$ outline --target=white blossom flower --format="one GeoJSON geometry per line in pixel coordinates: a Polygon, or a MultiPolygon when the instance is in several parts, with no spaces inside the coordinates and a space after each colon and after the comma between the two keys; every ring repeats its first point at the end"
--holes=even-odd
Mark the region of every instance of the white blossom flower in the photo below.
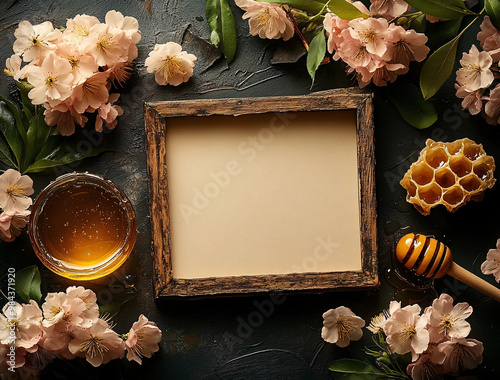
{"type": "Polygon", "coordinates": [[[47,21],[41,24],[33,25],[28,21],[25,20],[20,22],[14,33],[16,40],[13,45],[13,49],[15,53],[22,56],[25,62],[29,62],[42,56],[45,56],[55,49],[57,43],[61,37],[61,31],[54,29],[51,22],[47,21]]]}
{"type": "Polygon", "coordinates": [[[340,306],[335,309],[331,309],[324,313],[323,316],[324,321],[321,335],[324,340],[330,343],[334,343],[340,347],[344,347],[348,346],[351,340],[354,341],[359,340],[363,334],[361,327],[365,326],[365,321],[361,318],[355,315],[348,307],[340,306]]]}
{"type": "Polygon", "coordinates": [[[491,55],[484,51],[480,52],[474,44],[468,53],[464,53],[460,63],[462,67],[457,72],[457,82],[461,85],[468,88],[469,90],[474,91],[482,88],[486,88],[490,86],[494,80],[494,76],[490,68],[492,64],[492,60],[491,55]]]}
{"type": "Polygon", "coordinates": [[[71,95],[73,79],[72,68],[70,63],[65,59],[60,57],[55,54],[51,53],[44,60],[41,66],[33,66],[28,73],[28,82],[35,87],[27,93],[33,104],[38,105],[42,104],[46,102],[53,103],[59,103],[67,98],[71,95]]]}
{"type": "Polygon", "coordinates": [[[32,200],[29,196],[34,193],[33,186],[33,182],[29,176],[24,175],[13,169],[9,169],[0,175],[0,206],[6,214],[13,215],[17,213],[24,213],[27,208],[32,204],[32,200]]]}
{"type": "Polygon", "coordinates": [[[429,326],[430,334],[434,332],[443,338],[447,336],[467,337],[471,329],[470,324],[464,320],[471,315],[473,308],[467,303],[459,303],[453,307],[453,298],[447,294],[442,293],[439,298],[434,300],[431,307],[429,307],[425,310],[425,314],[427,315],[430,327],[429,326]]]}
{"type": "Polygon", "coordinates": [[[384,331],[387,337],[387,342],[395,353],[404,354],[411,352],[414,357],[418,354],[422,353],[427,349],[429,342],[429,333],[427,329],[427,318],[425,315],[419,316],[421,308],[417,305],[410,305],[400,309],[396,310],[388,321],[384,324],[384,331]]]}
{"type": "Polygon", "coordinates": [[[175,86],[188,81],[193,74],[194,63],[197,58],[193,55],[183,51],[181,45],[173,42],[169,42],[165,44],[156,44],[154,49],[149,55],[145,62],[148,73],[154,73],[156,82],[161,85],[165,85],[169,84],[175,86]]]}
{"type": "Polygon", "coordinates": [[[35,301],[30,300],[30,303],[21,305],[16,302],[6,304],[2,310],[3,314],[0,314],[0,343],[12,345],[17,347],[30,348],[37,344],[42,336],[42,312],[35,301]],[[11,331],[15,331],[15,338],[13,343],[11,337],[11,331]]]}
{"type": "Polygon", "coordinates": [[[244,19],[249,19],[250,34],[254,36],[258,35],[260,38],[267,39],[277,39],[282,38],[285,42],[294,36],[294,28],[293,24],[288,18],[286,13],[278,4],[272,3],[260,2],[253,0],[235,0],[236,5],[240,8],[246,11],[242,17],[244,19]]]}

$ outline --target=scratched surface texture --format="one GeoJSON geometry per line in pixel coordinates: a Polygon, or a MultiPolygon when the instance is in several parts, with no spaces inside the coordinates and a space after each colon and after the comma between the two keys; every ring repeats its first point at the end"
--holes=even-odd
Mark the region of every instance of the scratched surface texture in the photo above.
{"type": "MultiPolygon", "coordinates": [[[[25,18],[34,24],[49,20],[57,26],[64,25],[67,18],[84,13],[103,19],[107,10],[114,9],[138,18],[142,37],[133,76],[121,93],[120,105],[126,110],[115,131],[102,136],[114,150],[64,170],[85,170],[106,176],[123,189],[133,203],[138,218],[138,238],[133,254],[121,269],[109,277],[83,285],[96,291],[101,305],[118,300],[123,296],[123,288],[113,286],[115,279],[132,281],[138,289],[138,296],[127,304],[115,319],[117,332],[125,333],[141,312],[157,323],[163,333],[160,350],[152,359],[145,359],[143,365],[117,360],[97,369],[80,360],[58,361],[48,366],[41,377],[47,379],[125,379],[216,380],[270,379],[275,380],[330,379],[327,366],[330,361],[344,357],[363,358],[362,348],[371,343],[370,333],[366,330],[363,339],[344,350],[323,342],[320,336],[323,312],[343,304],[366,320],[379,313],[394,298],[406,302],[419,302],[425,308],[436,294],[446,290],[458,302],[469,302],[474,308],[471,336],[485,343],[484,363],[472,374],[480,378],[497,378],[500,365],[498,358],[500,327],[498,322],[499,304],[450,278],[429,282],[406,281],[394,269],[393,251],[396,242],[404,234],[411,231],[433,235],[451,248],[458,263],[477,274],[488,249],[493,248],[500,233],[500,192],[499,185],[488,191],[483,202],[472,202],[454,214],[438,208],[425,218],[404,201],[405,193],[398,183],[409,165],[414,162],[428,137],[445,141],[469,137],[484,145],[486,151],[500,162],[499,129],[485,124],[481,117],[470,117],[460,110],[459,101],[453,94],[453,78],[449,80],[434,101],[441,117],[431,129],[419,131],[407,125],[382,95],[377,90],[375,100],[377,201],[380,274],[382,285],[378,291],[321,294],[317,295],[282,295],[155,303],[153,296],[151,250],[143,109],[143,102],[182,99],[293,95],[353,85],[340,63],[330,63],[319,70],[315,85],[311,88],[303,57],[297,64],[270,64],[282,60],[284,56],[274,56],[279,44],[249,36],[246,22],[241,21],[242,12],[235,8],[239,45],[236,59],[229,67],[206,41],[210,37],[204,14],[204,1],[160,0],[0,0],[0,63],[10,56],[16,25],[25,18]],[[194,77],[187,83],[175,88],[158,86],[145,70],[144,61],[154,44],[175,40],[198,57],[194,77]]],[[[13,243],[0,243],[1,274],[6,274],[8,267],[20,268],[39,263],[30,247],[28,237],[24,235],[13,243]]],[[[40,265],[44,291],[62,291],[71,283],[51,273],[40,265]]],[[[37,193],[62,171],[49,171],[33,176],[37,193]]],[[[10,80],[2,75],[0,82],[0,94],[15,98],[16,92],[10,80]]],[[[477,28],[459,45],[459,52],[468,50],[477,28]]],[[[101,137],[92,136],[99,144],[101,137]]]]}

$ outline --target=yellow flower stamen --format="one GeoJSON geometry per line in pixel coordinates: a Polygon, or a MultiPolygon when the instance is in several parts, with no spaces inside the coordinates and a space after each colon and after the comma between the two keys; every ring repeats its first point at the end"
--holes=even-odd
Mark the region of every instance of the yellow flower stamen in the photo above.
{"type": "Polygon", "coordinates": [[[109,348],[105,346],[105,345],[101,343],[102,339],[95,337],[91,335],[90,339],[84,342],[80,345],[80,352],[84,352],[88,353],[91,357],[95,357],[98,356],[103,357],[105,352],[109,351],[109,348]]]}
{"type": "Polygon", "coordinates": [[[23,188],[16,184],[12,185],[10,185],[7,190],[8,195],[11,196],[16,196],[14,195],[22,194],[24,190],[23,188]]]}
{"type": "Polygon", "coordinates": [[[164,60],[163,66],[160,69],[164,71],[167,78],[170,78],[174,76],[179,74],[184,75],[186,74],[186,71],[183,69],[182,60],[180,59],[176,56],[167,56],[164,60]]]}
{"type": "Polygon", "coordinates": [[[53,76],[51,76],[49,75],[46,79],[46,85],[50,87],[54,85],[57,81],[57,78],[53,76]]]}
{"type": "Polygon", "coordinates": [[[97,49],[103,51],[108,50],[111,44],[111,38],[102,38],[97,41],[96,46],[97,49]]]}
{"type": "Polygon", "coordinates": [[[377,41],[377,32],[373,29],[367,29],[360,33],[358,33],[358,34],[362,41],[366,43],[373,43],[377,41]]]}
{"type": "Polygon", "coordinates": [[[62,310],[60,307],[52,306],[51,310],[50,308],[50,311],[54,317],[56,315],[62,310]]]}
{"type": "Polygon", "coordinates": [[[74,26],[72,32],[78,36],[83,37],[87,37],[89,34],[89,32],[87,28],[81,25],[76,25],[78,26],[74,26]]]}
{"type": "Polygon", "coordinates": [[[359,62],[364,59],[367,55],[368,54],[365,46],[360,46],[359,48],[354,54],[351,59],[355,62],[359,62]]]}
{"type": "Polygon", "coordinates": [[[270,14],[269,9],[266,9],[265,11],[257,15],[255,18],[257,21],[257,28],[260,29],[267,28],[271,23],[271,18],[272,18],[270,14]]]}
{"type": "Polygon", "coordinates": [[[355,329],[357,325],[347,317],[340,315],[335,324],[338,329],[339,335],[339,340],[343,340],[348,337],[349,333],[355,329]]]}
{"type": "Polygon", "coordinates": [[[73,67],[71,68],[78,67],[79,61],[79,60],[72,56],[70,56],[66,57],[66,58],[71,65],[73,67]]]}
{"type": "Polygon", "coordinates": [[[416,334],[416,330],[414,326],[411,325],[402,330],[400,334],[402,339],[402,340],[407,341],[412,339],[416,334]]]}

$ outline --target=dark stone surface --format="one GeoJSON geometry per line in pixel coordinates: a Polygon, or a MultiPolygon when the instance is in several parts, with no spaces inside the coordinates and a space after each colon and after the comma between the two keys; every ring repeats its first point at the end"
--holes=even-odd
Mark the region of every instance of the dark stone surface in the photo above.
{"type": "MultiPolygon", "coordinates": [[[[416,158],[428,137],[444,141],[468,137],[484,145],[486,151],[500,162],[499,127],[487,125],[481,117],[472,117],[460,110],[460,103],[453,93],[453,77],[433,100],[441,116],[434,126],[426,130],[416,130],[405,123],[391,104],[376,91],[376,157],[379,257],[382,286],[380,290],[367,292],[331,293],[320,295],[290,295],[267,317],[257,318],[258,305],[268,300],[269,296],[177,302],[154,302],[152,288],[151,236],[148,213],[148,194],[143,116],[143,102],[162,100],[306,94],[310,92],[353,85],[340,63],[332,63],[320,69],[312,90],[303,57],[297,64],[272,66],[268,64],[279,43],[248,36],[248,25],[240,19],[242,12],[235,8],[239,41],[237,57],[229,67],[205,40],[209,38],[209,29],[205,22],[204,1],[152,0],[101,1],[97,0],[3,0],[0,6],[0,63],[10,56],[16,26],[24,18],[35,24],[49,19],[57,26],[65,24],[66,19],[82,13],[96,16],[102,21],[107,10],[114,9],[138,18],[142,36],[133,76],[121,93],[120,105],[126,110],[115,131],[104,136],[114,150],[65,170],[85,170],[107,176],[126,192],[135,207],[138,221],[138,238],[133,254],[123,267],[107,278],[82,284],[96,291],[102,304],[119,298],[122,293],[109,286],[113,279],[133,274],[139,293],[115,319],[117,332],[126,332],[141,312],[157,323],[163,332],[160,351],[141,365],[117,360],[97,369],[78,360],[54,363],[43,373],[45,379],[136,379],[141,377],[151,379],[329,379],[327,365],[331,360],[350,356],[362,358],[362,348],[371,343],[369,332],[345,350],[323,342],[320,336],[323,312],[343,304],[366,320],[382,311],[393,298],[409,302],[419,302],[425,307],[436,294],[446,290],[458,302],[469,302],[474,308],[471,336],[485,343],[484,363],[472,373],[482,378],[496,378],[498,370],[499,304],[448,277],[435,281],[436,292],[423,282],[421,290],[401,282],[394,288],[393,251],[398,238],[410,231],[430,234],[451,247],[457,263],[492,282],[492,276],[482,276],[479,268],[488,250],[494,247],[499,234],[500,223],[497,214],[500,205],[499,186],[487,191],[484,201],[471,203],[452,215],[442,208],[435,209],[425,218],[404,201],[405,193],[398,183],[405,171],[416,158]],[[145,73],[144,61],[154,44],[169,41],[184,41],[184,46],[198,57],[194,78],[176,88],[156,86],[153,76],[145,73]],[[145,8],[150,2],[152,7],[151,16],[145,8]],[[249,320],[255,327],[246,327],[249,320]]],[[[1,274],[9,267],[21,268],[39,263],[31,249],[27,236],[23,236],[13,243],[0,243],[1,274]]],[[[72,283],[53,274],[40,265],[44,291],[62,291],[72,283]]],[[[37,192],[61,173],[49,171],[33,176],[37,192]]],[[[2,76],[0,80],[0,95],[16,96],[10,78],[2,76]]],[[[476,26],[459,45],[459,52],[468,50],[475,38],[476,26]]]]}

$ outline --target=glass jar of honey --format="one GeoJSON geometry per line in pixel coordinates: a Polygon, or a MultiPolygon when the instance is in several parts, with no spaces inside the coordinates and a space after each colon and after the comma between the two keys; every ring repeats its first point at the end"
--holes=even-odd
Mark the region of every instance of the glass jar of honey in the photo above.
{"type": "Polygon", "coordinates": [[[112,182],[98,175],[76,172],[60,176],[38,195],[33,205],[29,225],[29,234],[35,253],[46,267],[59,275],[76,280],[89,280],[102,277],[116,270],[129,256],[135,243],[136,235],[136,218],[131,204],[123,192],[112,182]]]}

